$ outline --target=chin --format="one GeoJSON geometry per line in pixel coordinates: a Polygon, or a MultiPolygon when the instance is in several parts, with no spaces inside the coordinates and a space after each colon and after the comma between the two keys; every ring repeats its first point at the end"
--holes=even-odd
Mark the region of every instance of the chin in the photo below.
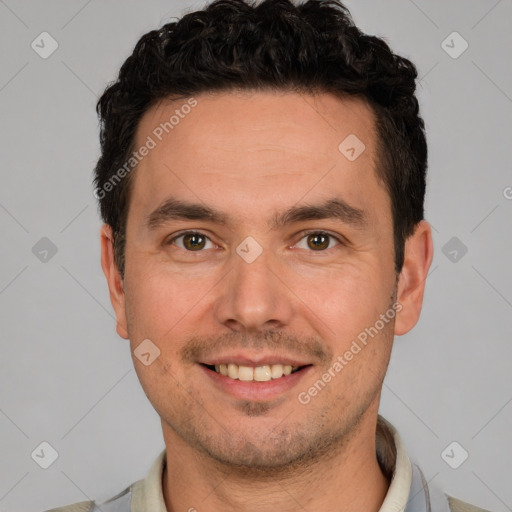
{"type": "Polygon", "coordinates": [[[338,450],[333,450],[333,445],[341,445],[341,438],[335,435],[321,434],[314,435],[304,432],[292,432],[288,430],[281,430],[278,435],[269,435],[268,431],[260,430],[244,436],[239,434],[235,436],[231,435],[216,439],[201,439],[196,447],[210,458],[214,460],[227,471],[236,469],[238,475],[269,476],[290,472],[296,474],[301,468],[310,470],[313,462],[338,450]]]}

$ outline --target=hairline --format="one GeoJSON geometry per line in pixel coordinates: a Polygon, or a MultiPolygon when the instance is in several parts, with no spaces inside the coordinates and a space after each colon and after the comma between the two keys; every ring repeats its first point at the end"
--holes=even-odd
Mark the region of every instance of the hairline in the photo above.
{"type": "MultiPolygon", "coordinates": [[[[373,170],[379,184],[384,187],[389,200],[393,231],[393,245],[396,262],[398,234],[396,228],[395,209],[390,184],[387,179],[389,172],[389,167],[392,163],[392,156],[386,148],[384,134],[381,130],[381,117],[384,113],[378,110],[378,106],[362,93],[350,93],[345,91],[318,85],[309,86],[292,84],[280,86],[265,84],[258,86],[233,84],[232,86],[210,87],[191,92],[186,94],[172,93],[156,98],[148,103],[139,117],[131,141],[124,156],[126,158],[135,151],[137,138],[143,117],[151,110],[163,104],[184,100],[192,96],[206,95],[211,96],[235,94],[239,93],[244,94],[264,92],[273,92],[283,94],[307,94],[311,96],[330,94],[341,101],[349,99],[363,103],[371,114],[371,130],[375,140],[375,149],[373,161],[373,170]]],[[[138,170],[138,163],[127,176],[119,198],[124,199],[123,210],[119,212],[119,230],[113,233],[114,255],[119,270],[123,270],[120,277],[124,277],[126,244],[126,231],[129,212],[132,199],[135,176],[138,170]]]]}

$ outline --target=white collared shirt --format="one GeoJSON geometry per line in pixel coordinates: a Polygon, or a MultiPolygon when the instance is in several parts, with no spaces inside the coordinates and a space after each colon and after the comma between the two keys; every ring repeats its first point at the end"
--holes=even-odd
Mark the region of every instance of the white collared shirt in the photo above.
{"type": "MultiPolygon", "coordinates": [[[[378,459],[384,472],[391,475],[391,482],[387,494],[378,512],[449,512],[449,504],[445,494],[427,484],[421,471],[416,465],[411,463],[401,439],[396,429],[379,414],[377,427],[376,446],[378,459]]],[[[104,503],[97,505],[91,512],[101,511],[106,512],[167,512],[163,496],[162,483],[163,472],[166,461],[166,450],[164,449],[154,462],[146,478],[138,481],[113,498],[104,503]]]]}

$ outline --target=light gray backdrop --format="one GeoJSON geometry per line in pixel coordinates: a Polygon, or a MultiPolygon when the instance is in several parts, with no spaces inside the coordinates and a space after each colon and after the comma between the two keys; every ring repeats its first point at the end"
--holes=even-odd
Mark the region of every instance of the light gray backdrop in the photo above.
{"type": "MultiPolygon", "coordinates": [[[[164,446],[158,417],[142,391],[132,365],[128,343],[116,335],[113,314],[99,260],[99,219],[91,185],[92,170],[99,153],[95,101],[143,33],[203,3],[176,0],[126,1],[100,0],[44,1],[0,0],[0,108],[2,153],[0,191],[1,260],[0,273],[0,511],[31,512],[90,498],[105,499],[145,476],[154,458],[164,446]]],[[[397,339],[383,392],[381,413],[397,426],[413,459],[419,463],[428,478],[452,494],[497,512],[511,511],[512,352],[511,335],[512,305],[512,180],[511,151],[512,75],[511,69],[512,0],[432,1],[421,0],[347,1],[361,29],[385,37],[394,49],[415,61],[421,76],[419,95],[428,131],[430,153],[427,217],[434,227],[435,257],[428,280],[422,320],[410,334],[397,339]]]]}

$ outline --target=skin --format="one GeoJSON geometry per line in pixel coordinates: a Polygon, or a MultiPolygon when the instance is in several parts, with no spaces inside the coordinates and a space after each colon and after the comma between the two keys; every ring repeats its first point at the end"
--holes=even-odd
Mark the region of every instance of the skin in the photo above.
{"type": "MultiPolygon", "coordinates": [[[[126,267],[123,281],[114,260],[110,226],[101,228],[102,264],[116,316],[118,335],[130,340],[132,352],[147,337],[160,349],[160,355],[149,367],[132,357],[142,387],[161,419],[168,460],[162,486],[168,512],[196,509],[200,512],[216,511],[379,510],[389,485],[376,460],[375,433],[380,395],[395,335],[405,334],[416,324],[421,310],[425,281],[432,258],[431,227],[423,220],[406,243],[404,267],[398,277],[395,273],[390,199],[376,172],[376,140],[373,111],[360,99],[340,99],[330,94],[306,95],[270,92],[228,92],[196,96],[198,104],[140,163],[135,172],[127,223],[126,267]],[[214,386],[197,360],[233,353],[288,355],[313,365],[294,387],[269,399],[241,400],[214,386]],[[268,222],[278,213],[293,206],[319,203],[334,196],[363,211],[368,222],[359,228],[336,218],[306,220],[272,228],[268,222]],[[322,376],[365,328],[372,326],[398,300],[402,310],[306,405],[296,398],[322,376]],[[226,225],[206,220],[171,220],[150,231],[146,225],[146,217],[169,196],[219,209],[229,219],[226,225]],[[350,134],[356,134],[367,148],[355,161],[349,161],[337,147],[350,134]],[[248,264],[235,250],[248,235],[254,238],[264,251],[254,262],[248,264]],[[198,231],[211,239],[200,251],[186,250],[183,238],[171,241],[184,230],[198,231]],[[325,249],[311,248],[304,230],[326,232],[334,237],[325,249]]],[[[166,121],[185,100],[161,102],[144,114],[137,131],[135,147],[140,147],[158,124],[166,121]]]]}

